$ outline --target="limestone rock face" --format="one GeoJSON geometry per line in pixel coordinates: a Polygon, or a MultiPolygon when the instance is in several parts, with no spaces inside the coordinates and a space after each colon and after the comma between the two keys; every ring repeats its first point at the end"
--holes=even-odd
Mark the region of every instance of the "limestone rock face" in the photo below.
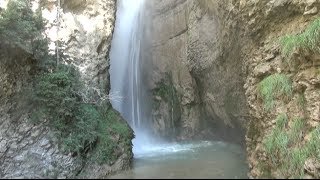
{"type": "Polygon", "coordinates": [[[50,0],[41,2],[46,5],[43,8],[43,17],[48,20],[47,29],[46,33],[51,41],[50,47],[53,52],[58,46],[59,56],[60,54],[61,61],[72,64],[79,68],[82,78],[87,85],[102,89],[105,93],[109,91],[109,52],[115,20],[115,8],[116,4],[114,0],[79,0],[69,0],[61,1],[61,8],[57,8],[57,1],[50,0]]]}
{"type": "MultiPolygon", "coordinates": [[[[28,113],[31,106],[26,103],[27,95],[19,95],[22,90],[26,91],[32,82],[31,78],[34,71],[32,61],[30,60],[31,54],[20,49],[1,48],[0,63],[0,79],[1,83],[0,94],[0,178],[73,178],[84,171],[91,176],[82,174],[83,177],[98,178],[102,178],[107,174],[119,170],[129,168],[133,154],[124,154],[111,166],[100,166],[96,164],[90,164],[83,162],[80,158],[61,152],[53,132],[43,124],[34,125],[30,121],[28,113]],[[15,59],[23,59],[20,64],[14,63],[9,65],[2,62],[14,62],[15,59]]],[[[115,0],[61,0],[59,9],[57,0],[31,0],[33,10],[41,8],[43,17],[46,21],[46,34],[49,39],[50,51],[54,55],[58,46],[59,61],[63,63],[72,64],[78,67],[80,71],[82,81],[89,87],[98,89],[103,93],[108,93],[110,87],[109,80],[109,52],[114,26],[116,6],[115,0]]],[[[0,2],[1,9],[6,7],[7,0],[0,2]]]]}
{"type": "MultiPolygon", "coordinates": [[[[245,120],[248,113],[246,106],[246,101],[243,88],[244,80],[241,67],[242,61],[240,57],[239,45],[237,42],[236,29],[227,29],[222,19],[223,15],[218,15],[218,4],[213,1],[190,1],[178,0],[168,1],[154,1],[152,5],[152,49],[152,68],[153,72],[150,84],[150,88],[153,92],[162,87],[159,82],[166,81],[170,81],[170,86],[177,92],[170,98],[179,102],[172,102],[154,99],[156,103],[163,107],[167,104],[168,110],[163,110],[153,109],[153,121],[157,124],[165,124],[166,127],[176,126],[175,136],[182,139],[200,137],[202,136],[201,132],[209,129],[221,135],[219,128],[223,134],[227,128],[237,132],[242,133],[245,126],[245,120]],[[169,114],[173,113],[178,114],[174,117],[169,114]],[[175,107],[174,104],[180,104],[175,107]]],[[[167,128],[166,131],[172,131],[173,128],[167,128]]],[[[164,131],[155,128],[155,131],[164,131]]]]}

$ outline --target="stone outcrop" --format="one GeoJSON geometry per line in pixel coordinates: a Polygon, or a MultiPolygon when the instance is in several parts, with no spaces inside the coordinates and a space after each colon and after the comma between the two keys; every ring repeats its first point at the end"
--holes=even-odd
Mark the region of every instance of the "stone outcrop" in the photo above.
{"type": "MultiPolygon", "coordinates": [[[[44,125],[45,123],[35,125],[30,122],[28,113],[31,107],[27,102],[29,97],[26,95],[31,86],[33,76],[35,71],[31,53],[18,48],[1,48],[0,65],[0,78],[1,82],[0,93],[0,160],[0,178],[72,178],[76,177],[101,178],[110,173],[120,170],[129,168],[133,154],[123,150],[119,159],[111,165],[100,165],[83,161],[79,157],[61,152],[58,141],[55,137],[53,132],[44,125]],[[16,59],[20,59],[20,64],[14,63],[6,64],[2,62],[15,62],[16,59]]],[[[59,61],[63,63],[75,65],[79,69],[82,81],[88,86],[99,90],[103,93],[107,94],[110,88],[108,71],[109,67],[109,52],[115,20],[116,2],[112,0],[61,0],[60,8],[57,8],[58,1],[54,0],[38,1],[40,0],[31,0],[33,10],[37,9],[40,5],[43,17],[46,21],[46,34],[49,39],[49,45],[51,53],[55,55],[56,47],[58,44],[59,57],[59,61]]],[[[2,1],[0,5],[3,9],[8,1],[2,1]]]]}

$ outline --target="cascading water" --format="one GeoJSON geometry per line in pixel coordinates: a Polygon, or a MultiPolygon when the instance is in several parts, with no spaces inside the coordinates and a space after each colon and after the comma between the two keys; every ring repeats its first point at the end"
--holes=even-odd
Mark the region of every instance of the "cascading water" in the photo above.
{"type": "Polygon", "coordinates": [[[114,108],[120,112],[128,122],[134,130],[137,130],[140,125],[140,114],[141,114],[139,98],[140,94],[140,72],[139,68],[141,35],[140,16],[144,0],[127,1],[119,0],[118,2],[117,19],[112,43],[110,56],[111,60],[110,75],[111,73],[111,94],[119,94],[123,98],[122,100],[114,99],[111,102],[114,108]]]}
{"type": "Polygon", "coordinates": [[[115,28],[111,47],[110,58],[111,59],[110,74],[111,87],[110,94],[116,95],[121,97],[120,99],[112,98],[111,102],[114,108],[120,112],[130,125],[134,131],[136,137],[133,141],[133,150],[135,154],[142,149],[141,147],[151,143],[150,136],[144,133],[141,123],[142,119],[146,119],[143,112],[144,110],[143,105],[147,104],[146,99],[142,97],[143,90],[141,89],[142,85],[141,72],[141,50],[143,34],[143,24],[144,20],[142,16],[143,12],[144,0],[117,0],[117,11],[115,28]]]}

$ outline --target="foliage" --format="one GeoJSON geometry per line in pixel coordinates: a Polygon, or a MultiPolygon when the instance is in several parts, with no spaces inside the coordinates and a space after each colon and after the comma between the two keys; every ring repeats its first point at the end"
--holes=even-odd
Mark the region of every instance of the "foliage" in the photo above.
{"type": "Polygon", "coordinates": [[[64,149],[70,152],[76,152],[80,154],[87,148],[92,149],[92,147],[97,139],[99,134],[98,133],[97,129],[101,118],[99,113],[95,108],[94,106],[86,104],[81,104],[83,105],[80,105],[75,114],[75,120],[76,120],[73,124],[68,126],[63,126],[67,128],[69,128],[64,131],[60,131],[63,138],[63,141],[64,149]]]}
{"type": "Polygon", "coordinates": [[[34,99],[34,103],[37,108],[33,115],[33,123],[38,123],[46,119],[49,127],[55,130],[58,137],[64,150],[70,152],[83,156],[90,150],[94,151],[94,157],[96,162],[103,163],[111,163],[118,157],[116,153],[119,141],[126,141],[125,147],[131,147],[131,129],[121,120],[119,115],[105,105],[101,105],[85,103],[78,90],[84,88],[79,79],[78,72],[73,68],[69,66],[61,66],[54,72],[39,75],[35,84],[34,99]],[[114,136],[119,136],[120,140],[114,140],[114,136]]]}
{"type": "Polygon", "coordinates": [[[288,118],[286,114],[281,114],[277,117],[276,122],[276,128],[280,130],[283,130],[281,129],[285,128],[286,125],[288,121],[288,118]]]}
{"type": "MultiPolygon", "coordinates": [[[[110,109],[109,110],[102,112],[103,118],[100,123],[98,128],[99,132],[99,143],[97,144],[97,148],[95,149],[93,158],[91,159],[99,163],[107,162],[112,163],[117,158],[117,154],[119,150],[119,145],[123,145],[121,146],[124,147],[128,148],[132,146],[131,140],[133,136],[132,132],[129,126],[121,120],[120,116],[119,116],[114,110],[110,109]],[[118,140],[114,140],[110,138],[117,134],[119,138],[118,140]]],[[[127,152],[131,151],[129,149],[125,149],[126,153],[127,152]]]]}
{"type": "Polygon", "coordinates": [[[0,46],[2,49],[11,47],[12,48],[20,48],[29,53],[32,54],[34,59],[37,60],[38,66],[42,68],[44,67],[53,66],[54,61],[52,57],[48,54],[48,42],[47,38],[43,35],[44,27],[44,21],[42,17],[41,11],[39,8],[35,13],[30,9],[31,3],[27,0],[10,0],[7,5],[6,9],[0,12],[0,40],[1,38],[0,46]]]}
{"type": "Polygon", "coordinates": [[[0,24],[0,31],[1,39],[12,42],[17,45],[24,49],[30,49],[26,45],[26,40],[28,44],[35,39],[36,39],[39,34],[43,29],[43,22],[41,16],[38,16],[33,13],[27,0],[10,0],[7,5],[7,9],[1,12],[0,24]]]}
{"type": "Polygon", "coordinates": [[[307,159],[311,157],[319,158],[320,152],[320,132],[318,127],[312,132],[312,136],[310,141],[304,143],[301,136],[306,130],[306,126],[303,118],[295,118],[290,128],[286,128],[288,123],[288,117],[284,114],[280,114],[277,118],[275,127],[269,135],[263,140],[264,147],[269,158],[269,164],[272,168],[279,169],[282,175],[287,178],[291,177],[298,178],[303,177],[304,173],[304,164],[307,159]]]}
{"type": "MultiPolygon", "coordinates": [[[[168,114],[170,114],[170,120],[171,124],[169,126],[173,127],[171,128],[172,136],[177,133],[176,128],[177,124],[180,117],[181,112],[179,100],[178,93],[176,89],[173,84],[172,75],[173,74],[168,73],[167,72],[162,80],[163,81],[158,82],[155,89],[153,89],[152,94],[153,92],[153,97],[157,97],[153,100],[153,109],[159,109],[162,101],[166,103],[168,106],[168,114]],[[158,100],[157,96],[160,97],[158,100]]],[[[187,107],[189,108],[192,106],[188,105],[187,107]]],[[[155,115],[158,116],[162,116],[160,115],[155,115]]]]}
{"type": "MultiPolygon", "coordinates": [[[[73,116],[73,112],[75,112],[77,107],[80,103],[76,93],[77,89],[79,89],[79,80],[76,78],[78,77],[74,68],[68,68],[64,67],[52,73],[47,73],[39,75],[35,80],[36,84],[34,89],[35,93],[34,95],[35,103],[39,108],[40,106],[42,110],[46,115],[47,119],[59,130],[64,130],[63,128],[65,124],[70,123],[74,117],[73,116]]],[[[40,117],[38,115],[34,117],[40,117]]]]}
{"type": "Polygon", "coordinates": [[[285,96],[289,97],[292,96],[292,83],[291,81],[286,75],[277,73],[267,77],[259,83],[258,88],[263,99],[265,104],[265,109],[268,110],[272,109],[274,106],[274,99],[279,96],[285,96]]]}
{"type": "Polygon", "coordinates": [[[319,47],[320,39],[320,18],[319,18],[315,20],[300,34],[296,35],[288,35],[280,38],[280,43],[282,48],[282,52],[284,56],[290,56],[296,48],[300,48],[304,50],[307,50],[315,52],[320,52],[320,45],[319,47]]]}

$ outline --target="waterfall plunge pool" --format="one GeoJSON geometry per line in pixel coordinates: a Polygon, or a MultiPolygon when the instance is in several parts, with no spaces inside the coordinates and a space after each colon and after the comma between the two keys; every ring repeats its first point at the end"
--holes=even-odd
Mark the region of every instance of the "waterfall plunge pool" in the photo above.
{"type": "Polygon", "coordinates": [[[140,151],[135,153],[133,163],[133,168],[130,170],[121,172],[118,174],[107,177],[113,179],[131,179],[160,178],[164,179],[187,178],[212,178],[235,179],[242,179],[247,178],[248,167],[246,161],[245,151],[238,145],[217,141],[202,141],[198,142],[192,142],[180,144],[170,143],[159,145],[155,145],[142,147],[140,151]]]}

